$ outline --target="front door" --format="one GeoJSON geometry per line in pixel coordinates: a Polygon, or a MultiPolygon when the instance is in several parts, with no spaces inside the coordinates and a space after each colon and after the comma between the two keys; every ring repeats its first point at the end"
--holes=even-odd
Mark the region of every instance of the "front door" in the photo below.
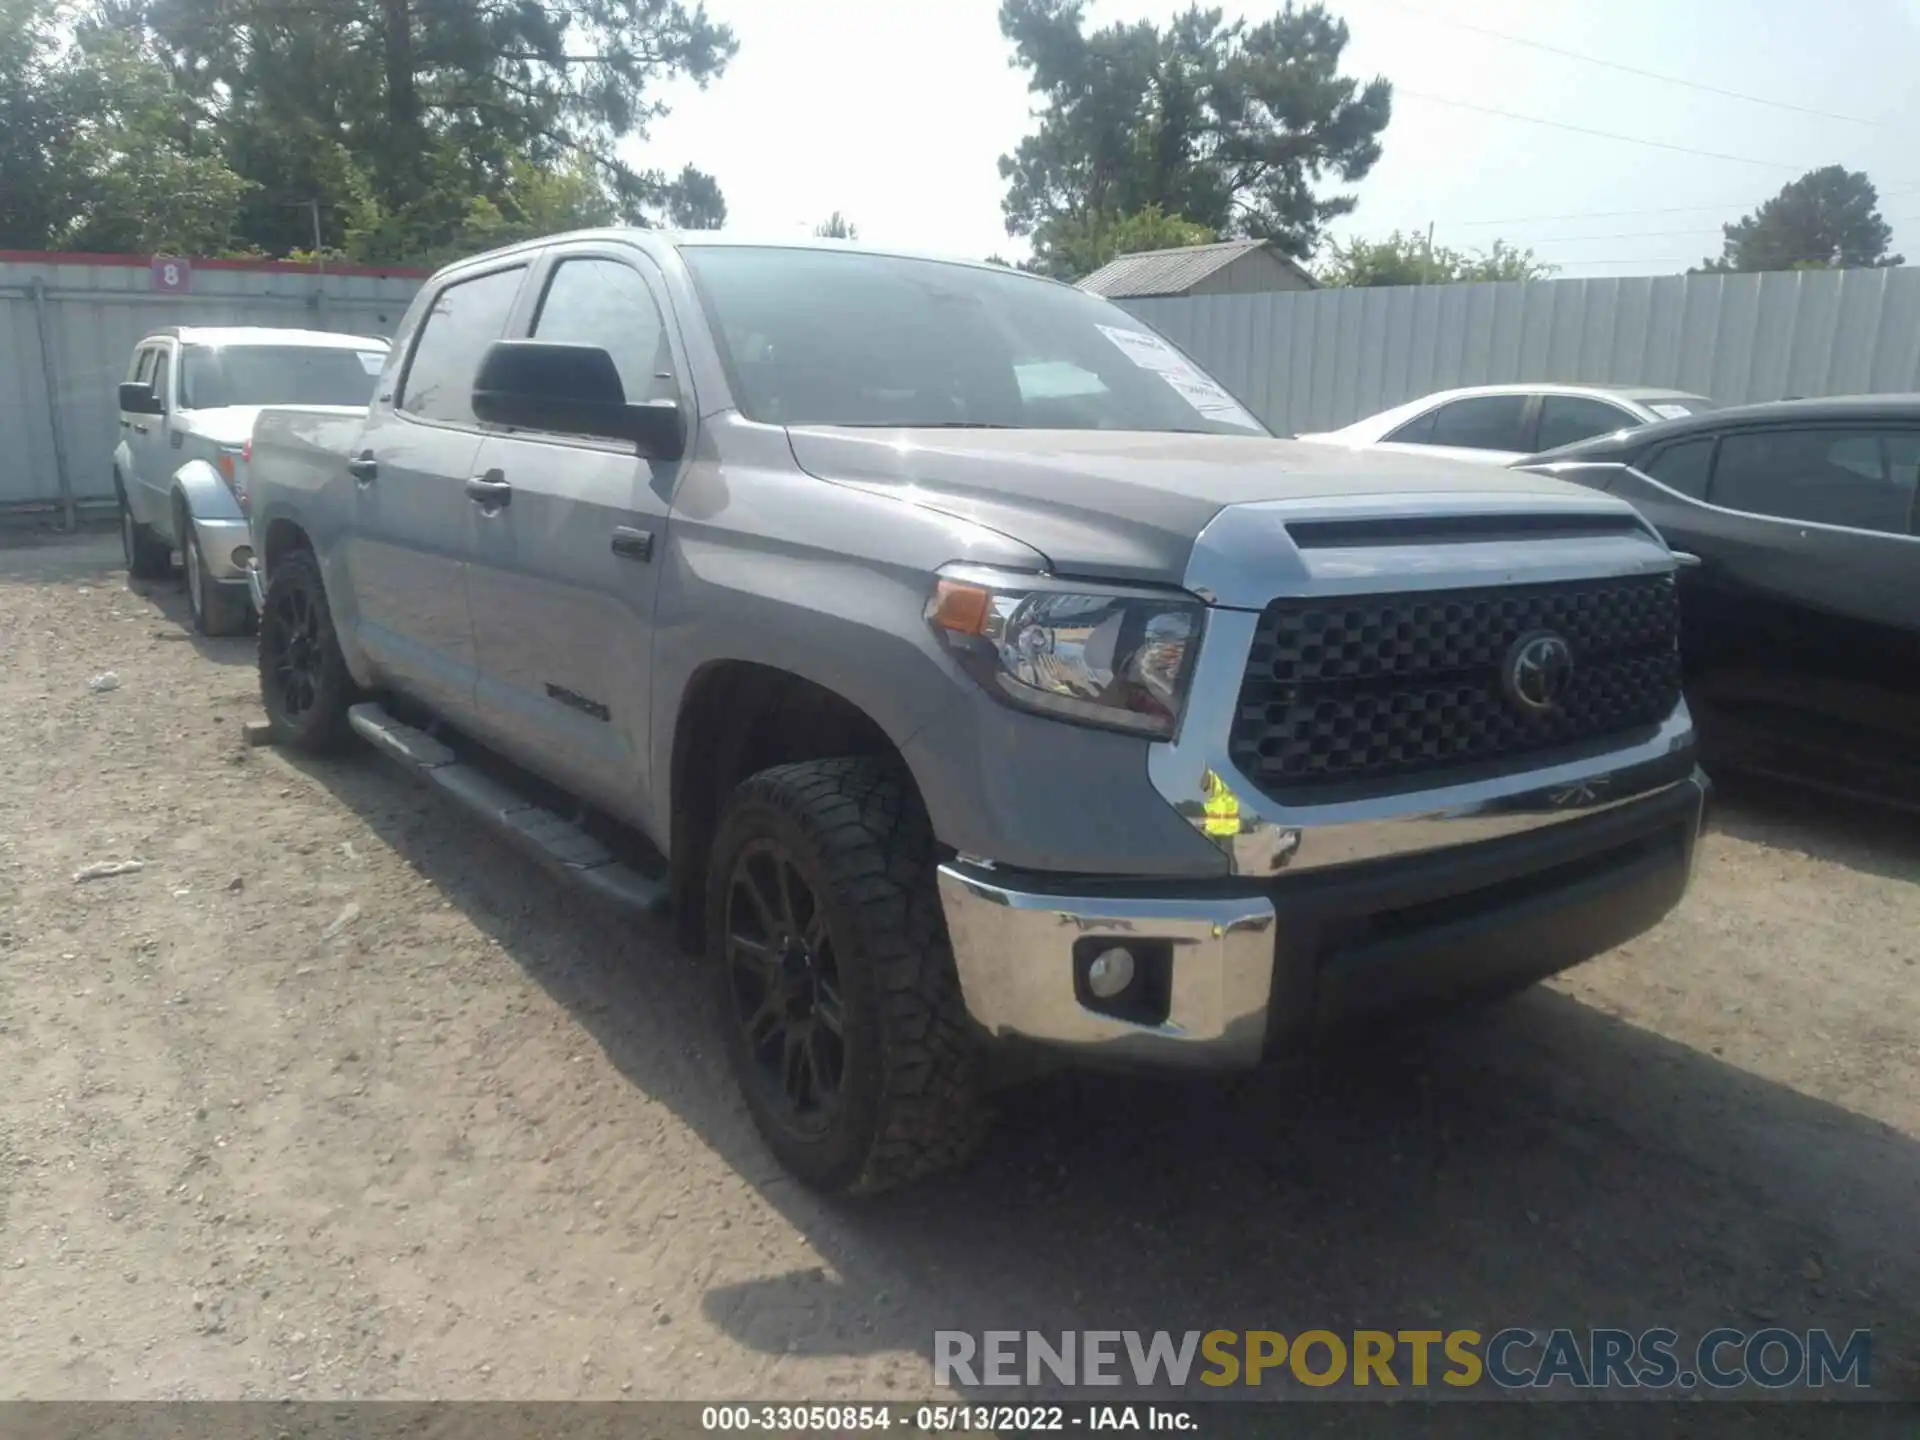
{"type": "MultiPolygon", "coordinates": [[[[476,462],[472,512],[478,526],[470,575],[470,603],[479,655],[481,721],[494,742],[560,783],[593,795],[608,808],[634,817],[646,796],[653,610],[677,461],[653,463],[636,456],[631,445],[582,437],[525,432],[487,437],[476,462]]],[[[631,251],[581,246],[551,256],[530,334],[537,339],[599,346],[613,354],[629,401],[668,397],[689,404],[676,377],[684,373],[646,259],[631,251]]]]}
{"type": "Polygon", "coordinates": [[[147,377],[164,410],[160,415],[133,415],[131,447],[134,461],[135,479],[128,489],[134,515],[158,534],[177,544],[179,538],[174,536],[167,488],[175,465],[169,458],[168,434],[172,419],[171,378],[174,360],[171,342],[161,341],[154,345],[154,360],[147,377]]]}
{"type": "MultiPolygon", "coordinates": [[[[144,523],[147,519],[147,495],[139,472],[144,453],[141,440],[152,433],[155,416],[123,410],[119,414],[119,438],[115,453],[115,466],[130,509],[136,518],[144,523]]],[[[157,350],[152,343],[136,350],[127,380],[146,383],[151,381],[157,350]]]]}
{"type": "Polygon", "coordinates": [[[468,601],[467,559],[473,536],[473,518],[466,488],[483,437],[469,407],[474,376],[485,348],[505,332],[526,267],[521,265],[450,283],[436,295],[422,320],[395,397],[375,402],[360,449],[348,459],[346,539],[342,549],[349,576],[354,634],[386,682],[458,721],[472,719],[477,665],[468,601]]]}

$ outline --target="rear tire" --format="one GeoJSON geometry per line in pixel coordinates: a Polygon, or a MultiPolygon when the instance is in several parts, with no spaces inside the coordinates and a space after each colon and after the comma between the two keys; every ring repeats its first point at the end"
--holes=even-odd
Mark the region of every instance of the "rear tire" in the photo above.
{"type": "Polygon", "coordinates": [[[273,567],[259,624],[259,668],[262,698],[275,744],[318,755],[343,748],[352,735],[346,712],[360,697],[339,647],[318,562],[309,550],[297,550],[281,558],[273,567]]]}
{"type": "Polygon", "coordinates": [[[145,580],[166,578],[171,571],[171,548],[148,527],[134,517],[123,487],[116,476],[116,491],[120,515],[120,529],[124,561],[131,578],[145,580]]]}
{"type": "Polygon", "coordinates": [[[876,758],[844,758],[779,766],[748,778],[727,802],[710,859],[706,899],[708,943],[730,1062],[759,1132],[784,1165],[811,1186],[840,1195],[880,1191],[965,1160],[987,1131],[980,1044],[965,1011],[935,885],[933,836],[925,813],[894,767],[876,758]]]}
{"type": "Polygon", "coordinates": [[[183,515],[180,520],[183,537],[182,551],[190,613],[195,628],[199,633],[212,637],[232,636],[244,633],[247,626],[250,603],[245,593],[237,587],[215,581],[207,573],[203,554],[191,518],[183,515]]]}

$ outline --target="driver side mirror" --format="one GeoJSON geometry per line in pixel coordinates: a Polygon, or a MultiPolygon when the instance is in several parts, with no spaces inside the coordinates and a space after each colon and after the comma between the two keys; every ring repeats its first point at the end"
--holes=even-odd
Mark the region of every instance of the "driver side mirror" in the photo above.
{"type": "Polygon", "coordinates": [[[608,351],[600,347],[527,340],[505,340],[492,343],[479,367],[472,396],[473,413],[484,422],[517,428],[631,441],[639,454],[650,459],[677,460],[685,452],[685,420],[677,403],[667,400],[628,402],[616,365],[608,351]]]}
{"type": "Polygon", "coordinates": [[[137,381],[124,381],[119,384],[118,391],[119,407],[122,412],[145,415],[159,415],[165,412],[160,400],[149,382],[137,381]]]}

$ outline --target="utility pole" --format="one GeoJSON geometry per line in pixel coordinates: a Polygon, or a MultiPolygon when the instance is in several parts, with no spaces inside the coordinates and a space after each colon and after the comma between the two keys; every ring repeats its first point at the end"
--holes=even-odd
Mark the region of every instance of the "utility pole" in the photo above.
{"type": "Polygon", "coordinates": [[[1433,266],[1433,241],[1435,222],[1430,220],[1429,226],[1426,234],[1425,257],[1422,274],[1422,285],[1430,283],[1433,266]]]}
{"type": "Polygon", "coordinates": [[[322,251],[321,210],[319,199],[315,197],[306,202],[311,215],[316,272],[324,276],[324,257],[322,251]]]}

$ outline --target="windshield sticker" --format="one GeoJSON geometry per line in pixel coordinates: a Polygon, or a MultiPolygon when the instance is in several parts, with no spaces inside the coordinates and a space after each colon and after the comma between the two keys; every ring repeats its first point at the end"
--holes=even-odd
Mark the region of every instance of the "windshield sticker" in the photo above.
{"type": "Polygon", "coordinates": [[[1099,325],[1100,331],[1138,366],[1156,374],[1199,413],[1208,419],[1257,431],[1260,425],[1227,391],[1192,365],[1183,355],[1158,336],[1120,327],[1099,325]]]}
{"type": "Polygon", "coordinates": [[[1648,407],[1652,412],[1663,419],[1672,419],[1685,418],[1693,412],[1685,405],[1669,403],[1655,403],[1648,407]]]}
{"type": "Polygon", "coordinates": [[[382,352],[356,352],[363,369],[368,375],[377,376],[382,372],[386,355],[382,352]]]}

